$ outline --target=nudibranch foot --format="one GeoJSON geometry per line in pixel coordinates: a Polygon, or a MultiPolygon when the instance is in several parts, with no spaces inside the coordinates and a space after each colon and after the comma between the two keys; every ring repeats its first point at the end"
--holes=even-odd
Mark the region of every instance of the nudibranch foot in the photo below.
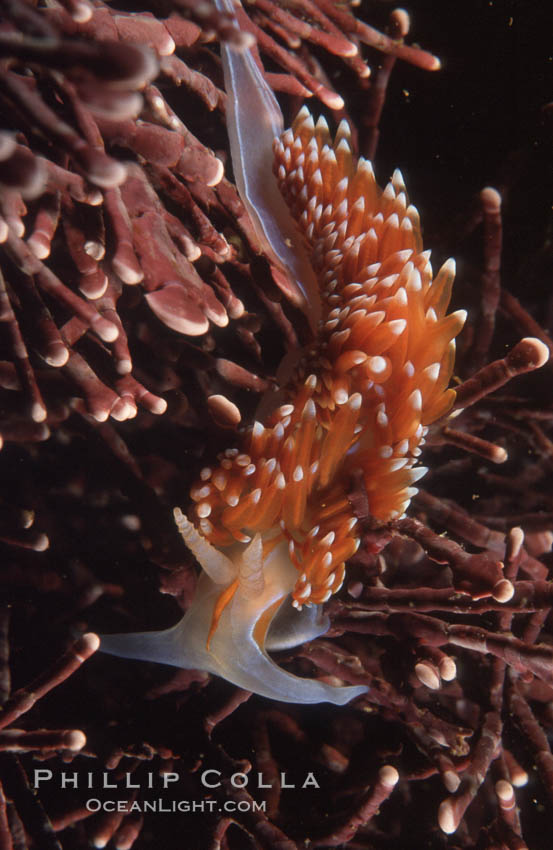
{"type": "Polygon", "coordinates": [[[300,645],[326,632],[329,625],[328,619],[321,615],[320,605],[297,611],[288,600],[298,574],[288,558],[288,548],[282,541],[263,557],[261,536],[257,535],[247,547],[239,546],[227,557],[189,528],[188,519],[177,510],[176,516],[186,541],[204,568],[191,606],[177,625],[163,631],[101,636],[100,650],[122,657],[151,661],[187,669],[198,669],[216,674],[240,687],[271,699],[295,703],[330,702],[340,706],[367,691],[365,686],[336,687],[320,681],[297,677],[276,665],[267,654],[267,649],[278,650],[300,645]],[[235,582],[237,586],[228,602],[219,610],[221,597],[235,582]],[[255,592],[252,576],[257,576],[255,592]],[[213,569],[214,561],[221,570],[213,569]]]}

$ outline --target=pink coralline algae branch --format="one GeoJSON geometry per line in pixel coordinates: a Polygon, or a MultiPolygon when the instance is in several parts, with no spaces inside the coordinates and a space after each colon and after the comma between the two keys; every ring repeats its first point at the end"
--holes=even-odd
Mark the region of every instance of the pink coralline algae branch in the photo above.
{"type": "Polygon", "coordinates": [[[254,51],[270,84],[293,114],[305,98],[336,121],[351,119],[353,147],[373,159],[398,59],[415,92],[423,73],[441,67],[432,53],[408,44],[410,22],[404,10],[391,11],[385,33],[368,25],[364,8],[328,0],[255,0],[226,13],[209,2],[183,0],[144,7],[73,0],[45,4],[11,0],[0,19],[0,434],[3,440],[0,508],[1,586],[10,607],[0,620],[0,849],[192,846],[207,850],[294,850],[304,846],[420,850],[545,850],[553,788],[552,499],[550,481],[553,461],[550,304],[539,277],[552,261],[544,225],[535,254],[516,267],[503,261],[517,211],[518,158],[498,190],[487,186],[453,240],[436,227],[438,249],[460,258],[456,300],[470,311],[456,359],[454,412],[430,426],[421,451],[428,472],[405,517],[382,523],[371,517],[363,482],[353,477],[348,499],[362,531],[362,545],[349,561],[343,589],[325,606],[332,626],[324,637],[279,653],[279,664],[300,676],[369,688],[366,694],[344,707],[288,705],[261,699],[201,671],[157,668],[95,656],[96,631],[167,627],[193,599],[197,571],[172,525],[171,514],[199,473],[253,421],[260,395],[275,387],[282,355],[309,342],[309,328],[271,259],[262,255],[258,238],[231,178],[219,42],[254,51]],[[160,814],[143,807],[153,799],[202,801],[203,810],[160,814]],[[92,811],[86,800],[116,798],[127,802],[124,812],[92,811]],[[63,772],[76,776],[71,791],[59,788],[63,772]],[[32,788],[37,768],[52,778],[32,788]],[[102,789],[104,772],[117,791],[102,789]],[[220,781],[207,788],[203,772],[220,781]],[[320,787],[303,784],[311,772],[320,787]]]}

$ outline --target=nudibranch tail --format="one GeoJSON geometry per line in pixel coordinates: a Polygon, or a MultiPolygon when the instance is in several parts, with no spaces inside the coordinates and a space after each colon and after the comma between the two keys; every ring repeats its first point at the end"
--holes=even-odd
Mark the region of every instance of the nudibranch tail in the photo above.
{"type": "MultiPolygon", "coordinates": [[[[240,196],[248,211],[264,251],[284,273],[278,279],[289,298],[303,308],[315,329],[320,313],[320,304],[316,278],[294,221],[280,192],[272,171],[272,145],[274,138],[281,135],[283,128],[283,118],[278,102],[264,78],[251,47],[238,48],[232,43],[222,43],[221,50],[227,98],[226,112],[233,170],[240,196]]],[[[218,9],[233,14],[239,10],[231,0],[214,0],[218,9]]]]}

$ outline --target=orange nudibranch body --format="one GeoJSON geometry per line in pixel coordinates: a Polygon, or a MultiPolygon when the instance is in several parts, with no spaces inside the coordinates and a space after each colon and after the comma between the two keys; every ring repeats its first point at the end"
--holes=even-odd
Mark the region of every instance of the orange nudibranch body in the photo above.
{"type": "MultiPolygon", "coordinates": [[[[366,685],[339,686],[321,680],[300,678],[275,664],[268,652],[296,646],[324,634],[330,623],[318,607],[342,586],[346,562],[360,545],[360,530],[348,497],[354,476],[364,480],[371,517],[383,523],[403,514],[425,469],[417,465],[427,425],[448,411],[456,394],[448,388],[454,362],[455,338],[464,323],[464,311],[445,316],[454,275],[454,261],[447,261],[433,282],[428,253],[422,252],[417,210],[408,203],[399,171],[382,192],[376,184],[370,162],[352,159],[348,126],[343,121],[333,142],[323,118],[315,124],[305,108],[275,146],[275,178],[311,254],[310,282],[314,271],[319,283],[320,303],[312,305],[311,326],[318,325],[313,343],[302,353],[280,407],[244,435],[242,451],[232,448],[220,455],[217,467],[203,469],[193,490],[190,520],[177,507],[173,513],[184,542],[202,567],[194,600],[182,619],[168,630],[102,637],[101,649],[116,655],[208,671],[266,698],[305,704],[326,701],[340,706],[366,693],[366,685]]],[[[269,175],[254,166],[243,182],[244,192],[257,198],[257,218],[267,239],[276,230],[293,235],[280,240],[271,255],[291,276],[304,266],[293,258],[303,252],[302,237],[295,238],[293,223],[274,218],[273,199],[278,186],[265,190],[269,175]]],[[[250,110],[235,135],[243,168],[251,166],[241,147],[251,131],[250,110]]],[[[311,298],[312,286],[298,274],[290,279],[291,292],[311,298]]],[[[228,52],[229,71],[237,75],[247,54],[228,52]]],[[[264,84],[252,59],[248,66],[254,88],[264,84]]],[[[217,0],[219,8],[226,8],[228,0],[217,0]]],[[[235,121],[245,117],[238,108],[235,121]]]]}
{"type": "Polygon", "coordinates": [[[264,557],[276,546],[288,540],[290,559],[299,573],[292,593],[295,606],[324,602],[341,587],[346,562],[359,546],[358,524],[347,497],[354,474],[363,476],[371,515],[382,523],[403,515],[425,470],[417,465],[427,426],[449,410],[456,394],[448,387],[453,369],[456,337],[465,322],[464,310],[446,316],[454,275],[454,262],[449,259],[433,281],[429,253],[422,251],[418,212],[409,204],[401,175],[397,170],[383,192],[377,185],[370,162],[352,156],[348,124],[342,122],[333,142],[324,118],[315,123],[304,107],[293,124],[275,144],[275,171],[283,196],[306,239],[320,287],[322,307],[318,335],[302,356],[286,391],[287,399],[263,424],[256,422],[244,439],[243,452],[231,448],[219,457],[219,466],[202,470],[201,479],[190,491],[194,506],[191,517],[203,537],[219,549],[248,542],[258,533],[262,534],[264,557]]]}

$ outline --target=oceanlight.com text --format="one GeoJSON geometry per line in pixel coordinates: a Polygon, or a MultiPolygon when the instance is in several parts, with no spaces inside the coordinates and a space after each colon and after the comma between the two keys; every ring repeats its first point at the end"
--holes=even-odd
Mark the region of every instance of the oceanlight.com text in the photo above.
{"type": "Polygon", "coordinates": [[[218,812],[227,813],[251,811],[266,811],[266,801],[250,801],[244,800],[238,801],[228,800],[221,803],[215,800],[177,800],[171,801],[160,798],[152,800],[129,801],[125,800],[106,800],[102,801],[96,798],[91,798],[86,801],[86,809],[91,812],[101,811],[110,813],[115,812],[123,814],[140,813],[211,813],[218,812]]]}

